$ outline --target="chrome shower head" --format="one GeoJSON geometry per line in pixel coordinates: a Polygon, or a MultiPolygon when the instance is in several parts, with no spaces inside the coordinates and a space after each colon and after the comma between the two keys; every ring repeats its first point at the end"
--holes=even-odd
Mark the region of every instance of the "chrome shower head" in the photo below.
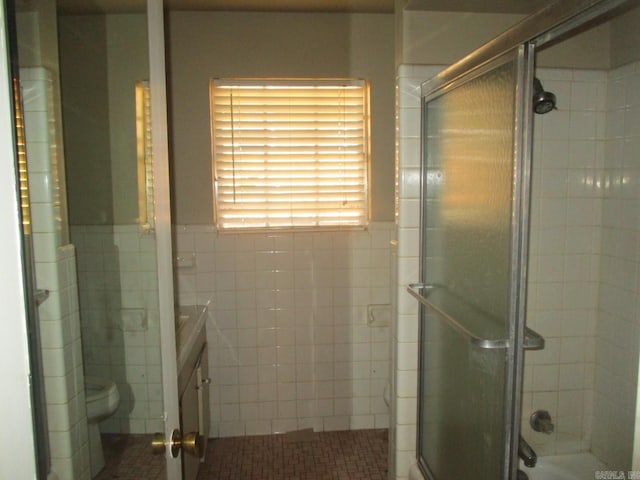
{"type": "Polygon", "coordinates": [[[545,91],[539,79],[534,77],[533,88],[534,92],[533,97],[533,104],[534,112],[538,114],[546,114],[552,110],[556,109],[556,97],[553,93],[545,91]]]}

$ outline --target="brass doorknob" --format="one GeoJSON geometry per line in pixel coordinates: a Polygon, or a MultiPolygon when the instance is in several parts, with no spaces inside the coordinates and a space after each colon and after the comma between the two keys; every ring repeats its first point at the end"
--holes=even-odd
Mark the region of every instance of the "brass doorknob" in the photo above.
{"type": "Polygon", "coordinates": [[[160,432],[157,432],[153,434],[151,443],[152,453],[156,455],[164,454],[165,449],[164,434],[160,432]]]}
{"type": "Polygon", "coordinates": [[[181,445],[184,452],[191,455],[199,458],[202,457],[203,451],[202,452],[203,441],[203,437],[197,432],[191,432],[184,435],[182,439],[181,445]]]}
{"type": "Polygon", "coordinates": [[[179,455],[179,452],[181,444],[181,431],[175,428],[172,432],[170,440],[167,443],[164,433],[159,432],[154,434],[152,438],[151,445],[153,454],[164,454],[167,445],[170,445],[170,449],[172,457],[175,458],[179,455]]]}
{"type": "Polygon", "coordinates": [[[174,429],[170,441],[166,442],[165,437],[163,433],[154,433],[151,444],[153,454],[163,454],[168,443],[170,446],[172,458],[176,458],[179,454],[181,448],[185,453],[196,457],[201,458],[203,453],[202,449],[203,443],[203,437],[197,432],[192,432],[188,433],[183,436],[178,429],[174,429]]]}

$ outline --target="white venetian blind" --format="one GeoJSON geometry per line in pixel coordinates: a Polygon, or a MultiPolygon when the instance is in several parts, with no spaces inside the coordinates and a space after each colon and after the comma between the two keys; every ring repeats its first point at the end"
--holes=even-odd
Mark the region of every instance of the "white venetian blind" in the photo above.
{"type": "Polygon", "coordinates": [[[360,80],[211,80],[212,145],[213,153],[216,224],[221,229],[246,228],[276,228],[365,226],[368,220],[368,183],[369,131],[368,84],[360,80]]]}

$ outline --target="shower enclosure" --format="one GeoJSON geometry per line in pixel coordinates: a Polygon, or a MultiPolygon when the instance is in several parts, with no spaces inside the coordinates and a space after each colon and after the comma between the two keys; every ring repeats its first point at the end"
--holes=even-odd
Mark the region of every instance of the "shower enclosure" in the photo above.
{"type": "MultiPolygon", "coordinates": [[[[422,473],[427,479],[518,479],[519,456],[535,464],[536,455],[530,444],[542,447],[539,453],[568,453],[556,447],[573,434],[566,408],[567,399],[579,400],[580,414],[591,407],[589,395],[610,410],[615,400],[603,398],[604,393],[585,392],[584,385],[598,376],[611,388],[605,379],[615,352],[613,329],[634,334],[638,327],[619,328],[633,322],[635,307],[616,308],[615,299],[637,304],[637,254],[616,256],[614,245],[634,241],[637,250],[637,197],[628,198],[630,189],[637,190],[637,168],[614,170],[583,171],[579,180],[565,171],[558,181],[538,169],[533,150],[541,154],[541,133],[533,137],[534,111],[552,116],[555,99],[534,75],[535,52],[614,11],[627,11],[634,2],[600,1],[557,1],[422,85],[422,167],[420,282],[409,287],[409,292],[420,302],[420,368],[417,458],[422,473]],[[631,208],[630,222],[618,230],[629,229],[626,235],[611,231],[602,233],[604,243],[599,258],[564,254],[564,247],[582,232],[592,250],[597,238],[591,226],[602,205],[592,201],[546,202],[540,213],[537,198],[532,204],[531,177],[538,188],[546,180],[543,192],[582,182],[581,200],[590,185],[618,182],[618,191],[634,184],[616,201],[603,202],[614,215],[614,206],[631,208]],[[533,409],[548,408],[554,418],[559,411],[560,370],[568,383],[573,379],[580,384],[565,398],[565,409],[552,448],[524,427],[533,409]],[[600,330],[606,347],[590,345],[596,338],[574,332],[559,340],[558,330],[595,328],[595,314],[575,317],[584,310],[579,299],[600,299],[600,330]],[[527,363],[542,365],[564,346],[564,367],[525,369],[525,351],[545,348],[545,338],[524,325],[528,314],[544,336],[551,334],[548,351],[526,353],[527,363]],[[559,282],[540,288],[541,266],[551,262],[575,283],[563,288],[559,282]],[[579,372],[568,359],[580,350],[590,358],[598,352],[605,358],[603,367],[584,367],[579,372]],[[546,297],[547,301],[575,305],[572,312],[554,320],[547,318],[552,310],[539,303],[554,288],[560,295],[546,297]],[[591,280],[580,283],[577,261],[589,260],[581,270],[588,277],[598,267],[608,274],[598,295],[591,280]],[[538,221],[547,213],[567,224],[555,230],[564,232],[563,237],[543,232],[549,223],[538,221]],[[619,283],[612,270],[622,268],[629,282],[616,292],[607,283],[619,283]],[[549,256],[545,248],[556,239],[564,256],[549,256]],[[535,315],[527,305],[528,301],[544,314],[535,315]],[[551,207],[565,210],[563,215],[554,215],[551,207]]],[[[628,446],[623,455],[601,438],[574,441],[568,451],[592,450],[614,469],[631,468],[632,429],[616,426],[628,446]]],[[[565,110],[555,120],[536,120],[536,128],[575,130],[578,137],[587,133],[578,130],[592,125],[579,115],[567,116],[571,99],[558,97],[565,110]]],[[[635,406],[635,392],[625,386],[623,402],[632,412],[635,406]]],[[[627,354],[637,374],[637,338],[627,354]]],[[[610,147],[631,150],[636,134],[610,147]]],[[[593,421],[593,432],[606,436],[604,421],[593,421]]],[[[595,79],[596,74],[563,73],[577,78],[595,79]]],[[[603,127],[594,127],[593,137],[603,136],[603,127]]],[[[574,148],[597,148],[584,142],[574,148]]],[[[626,125],[627,132],[633,128],[631,117],[626,125]]]]}

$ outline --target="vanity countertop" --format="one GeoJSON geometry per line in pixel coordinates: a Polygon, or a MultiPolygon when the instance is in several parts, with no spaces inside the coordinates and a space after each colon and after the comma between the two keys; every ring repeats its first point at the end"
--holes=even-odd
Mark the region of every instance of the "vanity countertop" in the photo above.
{"type": "Polygon", "coordinates": [[[199,305],[194,305],[190,306],[180,306],[176,314],[176,338],[177,366],[180,377],[187,366],[189,372],[196,365],[191,365],[196,359],[206,341],[205,325],[209,314],[207,306],[199,305]]]}

